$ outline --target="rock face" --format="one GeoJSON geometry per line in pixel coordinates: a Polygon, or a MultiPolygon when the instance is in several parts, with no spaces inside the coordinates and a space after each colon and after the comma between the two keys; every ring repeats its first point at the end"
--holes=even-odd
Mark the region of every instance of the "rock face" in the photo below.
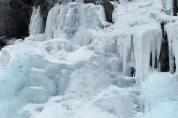
{"type": "Polygon", "coordinates": [[[0,50],[5,46],[7,45],[6,41],[2,39],[1,38],[0,36],[0,50]]]}
{"type": "Polygon", "coordinates": [[[174,0],[173,3],[173,8],[174,14],[173,12],[174,16],[177,16],[178,10],[178,1],[176,0],[174,0]]]}
{"type": "MultiPolygon", "coordinates": [[[[28,35],[28,28],[30,21],[30,19],[32,11],[32,6],[34,6],[36,0],[13,0],[9,1],[0,1],[0,36],[5,36],[9,38],[10,37],[15,37],[20,38],[28,35]]],[[[53,5],[54,4],[54,0],[44,0],[43,2],[39,2],[42,7],[42,15],[45,21],[47,17],[47,14],[49,10],[53,5]]]]}
{"type": "Polygon", "coordinates": [[[108,1],[104,2],[102,5],[104,6],[106,15],[106,18],[108,22],[113,22],[112,18],[112,14],[114,10],[114,6],[108,1]]]}
{"type": "Polygon", "coordinates": [[[28,35],[28,25],[30,21],[31,7],[30,3],[22,1],[19,1],[13,0],[11,1],[6,1],[4,2],[0,1],[0,32],[0,36],[15,37],[21,38],[19,37],[23,36],[28,35]]]}

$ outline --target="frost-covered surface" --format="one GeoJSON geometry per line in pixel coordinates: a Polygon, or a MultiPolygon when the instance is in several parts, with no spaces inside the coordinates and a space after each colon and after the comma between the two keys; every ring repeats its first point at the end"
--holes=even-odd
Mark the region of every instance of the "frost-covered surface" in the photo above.
{"type": "Polygon", "coordinates": [[[160,23],[166,23],[165,30],[168,36],[168,40],[170,49],[170,67],[173,68],[172,63],[174,56],[177,63],[178,58],[177,49],[177,17],[171,16],[172,11],[172,7],[169,0],[136,0],[129,2],[125,0],[121,0],[119,4],[113,2],[115,9],[113,15],[114,24],[110,24],[106,22],[103,7],[92,4],[72,3],[65,5],[55,5],[49,13],[44,35],[37,33],[42,25],[36,24],[41,18],[38,13],[40,9],[34,9],[32,20],[30,27],[32,34],[23,41],[20,39],[16,41],[14,45],[6,46],[0,53],[0,118],[92,118],[177,118],[178,114],[178,76],[176,71],[174,75],[168,72],[166,73],[159,72],[159,64],[154,68],[155,63],[159,61],[159,57],[163,38],[160,23]],[[153,67],[150,66],[150,53],[152,53],[152,63],[153,67]],[[132,77],[133,68],[136,70],[135,77],[132,77]]]}

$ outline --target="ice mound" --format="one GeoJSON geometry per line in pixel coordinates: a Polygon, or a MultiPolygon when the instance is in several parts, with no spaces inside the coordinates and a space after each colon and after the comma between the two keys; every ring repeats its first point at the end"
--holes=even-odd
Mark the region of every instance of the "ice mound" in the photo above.
{"type": "Polygon", "coordinates": [[[64,94],[68,85],[70,80],[69,76],[73,69],[80,64],[88,60],[92,56],[93,52],[89,51],[86,47],[78,48],[78,49],[68,41],[66,40],[54,40],[56,39],[40,43],[28,40],[14,45],[3,48],[1,55],[4,58],[1,58],[1,68],[0,72],[1,72],[0,86],[1,90],[0,91],[0,95],[2,106],[8,104],[7,107],[3,107],[0,112],[5,114],[0,114],[1,118],[7,118],[5,117],[12,118],[16,114],[17,118],[19,118],[17,114],[15,112],[17,107],[21,106],[22,104],[29,103],[34,103],[38,104],[47,102],[50,96],[54,96],[64,94]],[[15,113],[14,115],[8,112],[3,113],[5,109],[11,110],[13,108],[11,112],[15,113]],[[63,50],[66,54],[66,57],[62,56],[59,59],[61,53],[63,55],[63,50]],[[21,48],[25,48],[25,46],[29,47],[22,51],[21,48]],[[49,52],[50,46],[54,48],[49,52]],[[14,106],[14,102],[18,104],[14,106]],[[11,52],[16,51],[13,53],[11,52]],[[62,57],[64,58],[61,60],[62,57]]]}
{"type": "Polygon", "coordinates": [[[49,116],[53,118],[59,117],[59,116],[63,118],[68,117],[77,118],[81,118],[85,117],[89,118],[96,117],[110,118],[114,118],[118,116],[127,118],[131,117],[135,117],[138,106],[137,105],[137,96],[131,89],[126,91],[121,88],[119,88],[115,86],[110,86],[100,91],[97,95],[93,95],[88,98],[85,98],[85,96],[80,96],[76,93],[73,93],[62,96],[54,97],[50,99],[47,103],[38,105],[36,104],[30,104],[26,105],[23,109],[18,112],[21,113],[27,111],[34,116],[31,117],[37,118],[41,118],[47,116],[49,116]],[[86,102],[87,99],[90,99],[90,102],[86,102]],[[41,109],[40,111],[37,109],[41,109]]]}
{"type": "Polygon", "coordinates": [[[147,77],[145,82],[143,82],[142,87],[142,94],[141,98],[142,98],[144,103],[143,106],[144,111],[146,115],[146,118],[149,118],[162,117],[162,113],[161,113],[163,108],[167,109],[168,111],[166,112],[164,117],[167,118],[165,117],[171,116],[172,118],[176,118],[176,116],[171,113],[176,114],[175,110],[178,108],[176,106],[177,102],[176,102],[178,99],[178,91],[177,93],[178,86],[178,82],[177,84],[176,80],[172,79],[172,75],[171,75],[167,73],[154,73],[152,74],[151,74],[147,77]],[[166,107],[168,106],[174,106],[171,108],[169,108],[169,111],[166,107]],[[155,114],[157,111],[157,115],[155,114]],[[169,112],[172,111],[172,113],[169,112]]]}

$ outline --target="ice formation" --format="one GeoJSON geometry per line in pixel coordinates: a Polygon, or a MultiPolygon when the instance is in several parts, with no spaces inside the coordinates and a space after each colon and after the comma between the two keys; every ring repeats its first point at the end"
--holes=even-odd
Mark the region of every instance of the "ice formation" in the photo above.
{"type": "Polygon", "coordinates": [[[103,8],[104,7],[93,5],[95,4],[93,4],[72,3],[65,5],[57,5],[53,8],[50,11],[48,17],[46,26],[45,35],[46,40],[52,39],[60,37],[64,37],[68,39],[72,40],[73,43],[79,45],[87,45],[92,42],[90,41],[93,39],[92,34],[92,29],[103,28],[110,26],[108,25],[110,24],[105,21],[105,14],[103,8]]]}
{"type": "Polygon", "coordinates": [[[44,33],[43,32],[44,28],[43,24],[43,20],[41,16],[40,5],[38,8],[34,7],[33,6],[33,10],[30,22],[29,30],[29,34],[35,36],[38,34],[44,33]]]}
{"type": "Polygon", "coordinates": [[[46,27],[44,33],[42,33],[43,28],[43,24],[40,12],[40,7],[33,9],[30,26],[30,36],[24,40],[18,39],[14,45],[10,45],[3,48],[0,53],[0,118],[80,118],[177,118],[178,114],[178,90],[178,79],[177,71],[173,70],[178,67],[177,40],[177,33],[178,19],[172,14],[173,2],[170,0],[137,0],[131,1],[125,0],[121,0],[120,4],[113,2],[115,9],[113,13],[113,24],[106,22],[104,10],[100,5],[86,4],[79,2],[73,2],[60,5],[57,3],[50,11],[48,15],[46,27]],[[160,58],[163,41],[167,41],[169,46],[169,60],[170,72],[162,73],[160,69],[161,67],[160,58]]]}

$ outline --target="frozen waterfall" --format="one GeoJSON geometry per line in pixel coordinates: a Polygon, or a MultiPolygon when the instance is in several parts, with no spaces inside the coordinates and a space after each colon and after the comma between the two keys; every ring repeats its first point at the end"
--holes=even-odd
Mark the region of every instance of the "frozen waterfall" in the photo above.
{"type": "Polygon", "coordinates": [[[62,4],[56,3],[49,12],[47,20],[46,27],[43,26],[43,20],[41,16],[40,5],[37,9],[34,6],[29,27],[29,37],[26,37],[24,41],[20,40],[16,41],[14,45],[9,45],[3,48],[0,52],[0,118],[94,118],[177,118],[178,114],[178,76],[176,68],[178,63],[177,43],[178,22],[178,18],[173,15],[173,0],[147,0],[143,1],[135,0],[136,1],[121,0],[120,3],[112,1],[111,2],[115,7],[113,14],[113,19],[114,23],[107,23],[104,9],[101,5],[85,4],[81,2],[73,2],[62,4]],[[170,72],[161,72],[161,68],[165,60],[162,60],[162,55],[168,56],[168,63],[170,72]],[[168,47],[164,53],[161,49],[164,48],[164,42],[168,47]]]}
{"type": "Polygon", "coordinates": [[[31,17],[29,28],[29,34],[35,36],[38,34],[40,34],[44,32],[43,19],[41,16],[41,13],[40,6],[37,7],[39,8],[33,7],[33,11],[31,17]]]}

